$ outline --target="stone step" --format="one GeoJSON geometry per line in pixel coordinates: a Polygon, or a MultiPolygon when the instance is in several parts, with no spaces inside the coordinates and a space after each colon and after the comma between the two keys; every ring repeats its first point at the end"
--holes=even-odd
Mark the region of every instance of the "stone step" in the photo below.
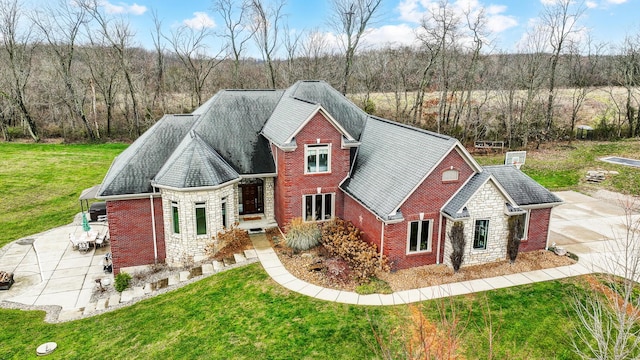
{"type": "Polygon", "coordinates": [[[252,259],[257,258],[257,253],[255,249],[251,249],[247,250],[244,250],[244,256],[248,259],[252,259]]]}
{"type": "Polygon", "coordinates": [[[120,293],[116,293],[112,295],[111,295],[108,302],[108,306],[112,307],[118,305],[120,302],[121,295],[120,293]]]}
{"type": "Polygon", "coordinates": [[[214,270],[221,270],[224,266],[224,264],[222,262],[214,260],[212,263],[214,270]]]}
{"type": "Polygon", "coordinates": [[[102,298],[104,299],[100,299],[97,301],[95,309],[96,311],[105,310],[107,306],[107,303],[108,299],[102,298]]]}
{"type": "Polygon", "coordinates": [[[213,264],[209,263],[206,263],[202,265],[202,273],[205,274],[210,274],[214,273],[214,268],[213,264]]]}
{"type": "Polygon", "coordinates": [[[121,292],[120,302],[124,303],[127,302],[131,301],[134,297],[134,293],[133,289],[125,289],[125,290],[121,292]]]}
{"type": "Polygon", "coordinates": [[[234,254],[234,259],[236,263],[241,263],[246,261],[247,260],[243,254],[234,254]]]}
{"type": "Polygon", "coordinates": [[[182,282],[187,281],[189,278],[190,272],[188,271],[181,271],[179,274],[179,281],[182,282]]]}
{"type": "Polygon", "coordinates": [[[92,302],[88,304],[84,307],[83,315],[93,314],[91,313],[95,312],[97,303],[96,302],[92,302]]]}

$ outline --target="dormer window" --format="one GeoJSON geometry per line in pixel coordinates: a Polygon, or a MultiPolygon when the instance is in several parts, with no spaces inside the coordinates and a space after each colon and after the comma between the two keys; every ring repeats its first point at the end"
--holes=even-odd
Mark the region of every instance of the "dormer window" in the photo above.
{"type": "Polygon", "coordinates": [[[326,173],[330,173],[330,145],[326,144],[322,144],[318,145],[306,145],[305,150],[305,174],[326,173]]]}

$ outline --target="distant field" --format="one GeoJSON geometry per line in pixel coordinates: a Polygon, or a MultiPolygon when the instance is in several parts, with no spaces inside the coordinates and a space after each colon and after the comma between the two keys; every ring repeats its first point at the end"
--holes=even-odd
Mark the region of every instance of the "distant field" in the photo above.
{"type": "MultiPolygon", "coordinates": [[[[616,100],[621,109],[624,109],[625,88],[590,88],[583,106],[578,114],[578,124],[583,124],[595,127],[599,117],[606,113],[610,117],[609,121],[619,121],[614,115],[617,108],[615,103],[612,99],[616,100]]],[[[376,106],[376,113],[393,119],[397,107],[410,109],[415,102],[415,92],[408,92],[405,96],[403,92],[397,102],[394,93],[373,93],[369,96],[376,106]]],[[[504,96],[505,92],[492,90],[486,91],[472,91],[472,98],[475,105],[482,104],[483,117],[490,120],[496,113],[496,109],[502,107],[505,102],[504,96]]],[[[560,123],[568,123],[574,89],[557,89],[556,102],[556,115],[560,123]]],[[[441,92],[431,92],[425,94],[424,104],[434,101],[437,105],[441,92]]],[[[353,94],[348,96],[357,104],[362,105],[364,94],[353,94]]],[[[541,88],[537,96],[538,101],[546,101],[547,91],[541,88]]],[[[525,99],[526,93],[523,89],[515,92],[515,99],[525,99]]],[[[437,113],[437,106],[425,106],[425,113],[433,112],[437,113]]],[[[458,91],[457,96],[462,96],[458,91]]]]}

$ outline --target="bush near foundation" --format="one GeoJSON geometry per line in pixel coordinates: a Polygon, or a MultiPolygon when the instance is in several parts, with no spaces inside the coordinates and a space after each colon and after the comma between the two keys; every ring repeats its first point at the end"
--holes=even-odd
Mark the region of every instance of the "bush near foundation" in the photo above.
{"type": "Polygon", "coordinates": [[[466,245],[466,241],[464,233],[464,224],[460,221],[454,223],[448,234],[452,245],[452,251],[450,259],[455,273],[459,270],[464,259],[464,250],[466,245]]]}
{"type": "Polygon", "coordinates": [[[321,232],[317,224],[313,222],[305,222],[300,218],[294,218],[288,226],[285,238],[285,244],[296,251],[302,251],[310,249],[319,245],[320,244],[321,232]]]}
{"type": "Polygon", "coordinates": [[[357,280],[362,283],[367,282],[379,271],[390,271],[390,266],[386,255],[381,257],[376,246],[368,243],[362,240],[362,232],[349,221],[339,219],[335,219],[324,224],[322,228],[322,245],[328,250],[331,255],[340,257],[346,261],[352,269],[352,273],[357,280]]]}

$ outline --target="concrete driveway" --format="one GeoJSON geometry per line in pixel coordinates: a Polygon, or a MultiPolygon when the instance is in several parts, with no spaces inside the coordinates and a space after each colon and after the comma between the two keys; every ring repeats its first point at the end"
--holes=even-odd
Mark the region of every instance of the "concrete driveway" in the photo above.
{"type": "MultiPolygon", "coordinates": [[[[565,191],[555,193],[566,203],[553,209],[550,227],[549,246],[554,243],[580,256],[580,262],[596,271],[613,272],[619,275],[623,275],[620,268],[624,259],[623,253],[627,237],[627,224],[640,221],[640,216],[637,210],[640,203],[632,198],[611,192],[601,191],[595,195],[599,197],[592,197],[572,191],[565,191]],[[636,210],[625,211],[625,207],[635,208],[636,210]]],[[[638,239],[627,244],[627,248],[631,247],[637,251],[640,250],[638,239]]]]}

